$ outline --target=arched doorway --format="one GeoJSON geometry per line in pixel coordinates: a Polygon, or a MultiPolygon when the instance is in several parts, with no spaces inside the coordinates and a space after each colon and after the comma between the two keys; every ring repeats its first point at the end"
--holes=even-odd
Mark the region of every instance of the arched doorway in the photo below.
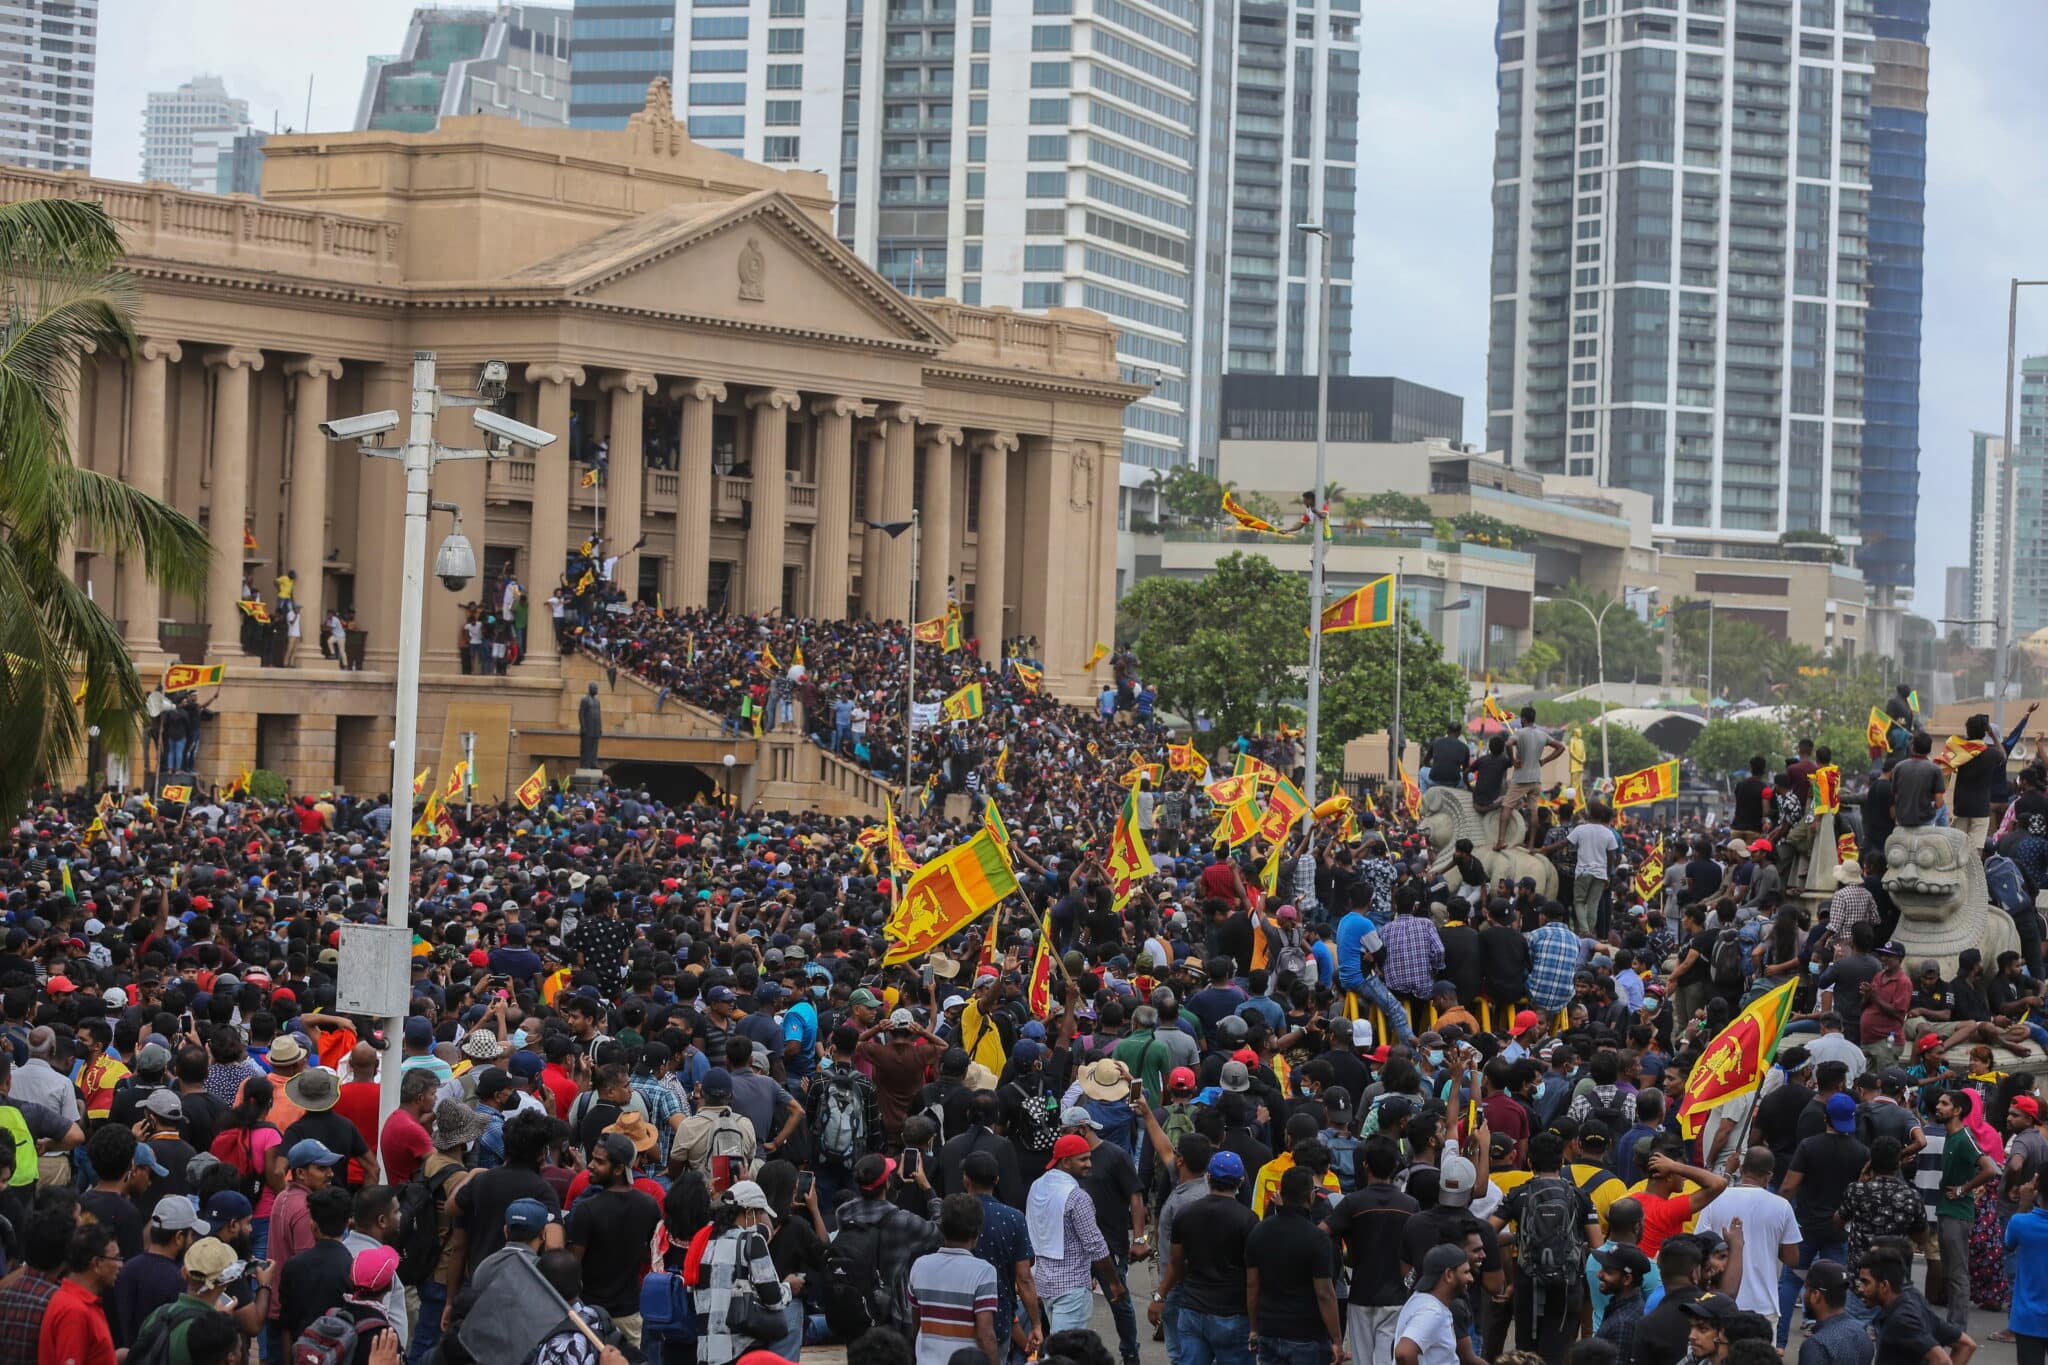
{"type": "Polygon", "coordinates": [[[608,765],[605,770],[615,788],[646,791],[652,799],[670,807],[686,806],[701,798],[717,804],[720,783],[702,768],[684,763],[633,760],[608,765]]]}

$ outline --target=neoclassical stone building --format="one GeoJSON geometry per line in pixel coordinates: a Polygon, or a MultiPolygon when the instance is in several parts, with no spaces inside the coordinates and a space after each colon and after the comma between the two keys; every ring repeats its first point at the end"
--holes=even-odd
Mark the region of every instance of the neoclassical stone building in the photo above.
{"type": "MultiPolygon", "coordinates": [[[[542,455],[442,465],[433,497],[457,503],[487,573],[515,572],[535,595],[529,659],[504,678],[466,678],[458,668],[464,595],[427,587],[421,753],[464,730],[478,733],[480,795],[514,784],[563,724],[564,666],[539,618],[569,549],[601,527],[611,547],[645,544],[614,571],[629,593],[676,606],[904,618],[912,593],[910,543],[863,530],[862,521],[921,518],[920,615],[937,611],[950,581],[989,658],[1007,634],[1037,635],[1055,689],[1078,691],[1092,642],[1112,637],[1120,413],[1140,389],[1120,379],[1109,323],[1080,309],[1030,315],[905,298],[834,240],[824,178],[746,163],[688,142],[661,81],[625,131],[536,129],[485,117],[447,119],[431,134],[351,133],[271,138],[261,201],[0,167],[0,196],[100,199],[123,230],[143,296],[134,355],[94,357],[75,400],[78,459],[170,501],[209,528],[217,565],[204,603],[165,598],[119,555],[78,544],[74,572],[118,620],[147,675],[172,657],[231,665],[200,767],[207,778],[267,765],[304,785],[387,786],[403,512],[398,465],[323,439],[325,417],[408,407],[413,352],[435,351],[443,389],[467,390],[487,359],[509,363],[508,414],[563,437],[542,455]],[[243,577],[264,592],[281,569],[296,570],[308,633],[293,669],[265,669],[240,652],[237,599],[243,577]],[[345,673],[319,655],[311,630],[330,606],[350,608],[367,636],[364,671],[345,673]],[[578,477],[599,441],[610,465],[601,488],[578,477]]],[[[467,411],[446,411],[437,430],[446,445],[480,445],[467,411]]]]}

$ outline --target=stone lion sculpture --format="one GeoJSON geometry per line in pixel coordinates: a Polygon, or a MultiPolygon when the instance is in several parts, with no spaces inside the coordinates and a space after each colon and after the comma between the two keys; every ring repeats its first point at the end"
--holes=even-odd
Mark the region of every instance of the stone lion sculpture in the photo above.
{"type": "Polygon", "coordinates": [[[1451,862],[1457,840],[1468,839],[1491,879],[1533,877],[1540,897],[1553,899],[1557,893],[1557,872],[1550,860],[1519,846],[1526,835],[1526,820],[1519,811],[1509,821],[1508,848],[1497,852],[1493,849],[1499,831],[1498,814],[1476,812],[1470,792],[1463,788],[1433,786],[1422,793],[1419,819],[1432,851],[1431,872],[1446,873],[1446,881],[1454,888],[1462,884],[1451,862]]]}
{"type": "Polygon", "coordinates": [[[2009,914],[1991,902],[1982,863],[1963,832],[1944,826],[1897,828],[1886,841],[1883,884],[1899,908],[1900,916],[1895,935],[1905,950],[1908,964],[1930,959],[1940,963],[1945,979],[1955,976],[1957,956],[1966,948],[1978,948],[1988,969],[2002,951],[2020,949],[2019,934],[2009,914]]]}

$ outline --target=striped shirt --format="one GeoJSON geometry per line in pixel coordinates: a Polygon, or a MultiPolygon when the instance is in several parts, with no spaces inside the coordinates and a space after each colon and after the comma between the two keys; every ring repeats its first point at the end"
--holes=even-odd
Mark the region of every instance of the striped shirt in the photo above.
{"type": "Polygon", "coordinates": [[[966,1248],[947,1247],[919,1258],[911,1267],[908,1290],[917,1326],[916,1365],[945,1365],[956,1350],[976,1345],[978,1314],[996,1312],[998,1292],[996,1268],[966,1248]]]}
{"type": "Polygon", "coordinates": [[[779,1310],[787,1304],[787,1289],[779,1279],[769,1253],[766,1240],[757,1229],[734,1227],[710,1242],[702,1261],[701,1284],[695,1291],[694,1305],[700,1328],[698,1359],[701,1365],[729,1365],[758,1343],[734,1333],[726,1319],[726,1310],[733,1300],[735,1283],[748,1282],[760,1308],[779,1310]]]}

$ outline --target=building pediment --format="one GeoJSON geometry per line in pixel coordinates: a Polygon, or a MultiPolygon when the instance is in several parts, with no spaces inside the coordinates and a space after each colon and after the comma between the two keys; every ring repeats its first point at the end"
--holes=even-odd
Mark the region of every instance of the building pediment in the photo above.
{"type": "Polygon", "coordinates": [[[674,205],[639,218],[504,279],[506,286],[556,288],[568,299],[641,312],[937,351],[952,344],[952,337],[835,239],[819,229],[788,197],[766,190],[728,203],[674,205]]]}

